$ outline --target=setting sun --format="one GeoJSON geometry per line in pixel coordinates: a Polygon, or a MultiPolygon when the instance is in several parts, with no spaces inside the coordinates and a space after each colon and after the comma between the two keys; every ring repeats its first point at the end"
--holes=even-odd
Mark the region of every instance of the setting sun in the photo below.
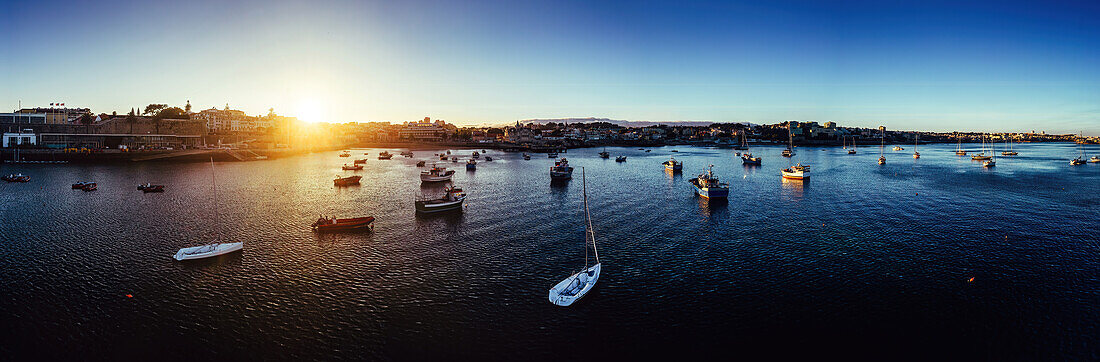
{"type": "Polygon", "coordinates": [[[318,101],[311,99],[305,99],[297,102],[295,110],[298,117],[303,121],[311,123],[316,123],[325,121],[325,107],[318,101]]]}

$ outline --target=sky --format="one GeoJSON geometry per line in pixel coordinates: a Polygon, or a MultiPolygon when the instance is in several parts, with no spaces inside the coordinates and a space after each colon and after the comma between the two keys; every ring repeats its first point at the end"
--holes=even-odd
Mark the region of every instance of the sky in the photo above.
{"type": "Polygon", "coordinates": [[[430,117],[460,124],[506,123],[521,119],[579,117],[664,121],[693,120],[772,122],[783,120],[835,120],[839,125],[939,131],[1038,131],[1100,135],[1100,1],[784,1],[364,1],[22,1],[0,0],[0,111],[59,102],[108,113],[159,102],[181,106],[189,100],[196,109],[228,106],[256,115],[274,111],[313,121],[400,121],[430,117]]]}

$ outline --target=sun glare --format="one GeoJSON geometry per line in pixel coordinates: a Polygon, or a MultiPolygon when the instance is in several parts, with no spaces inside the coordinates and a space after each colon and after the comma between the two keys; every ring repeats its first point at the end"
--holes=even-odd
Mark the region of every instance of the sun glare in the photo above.
{"type": "Polygon", "coordinates": [[[325,121],[325,109],[321,103],[314,100],[308,99],[299,101],[296,107],[296,111],[295,113],[300,120],[311,123],[316,123],[325,121]]]}

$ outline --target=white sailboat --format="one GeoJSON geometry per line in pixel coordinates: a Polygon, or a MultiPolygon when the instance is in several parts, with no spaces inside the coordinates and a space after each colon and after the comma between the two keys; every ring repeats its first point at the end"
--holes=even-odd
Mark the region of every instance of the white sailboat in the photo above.
{"type": "MultiPolygon", "coordinates": [[[[243,242],[224,243],[217,242],[199,246],[181,248],[174,256],[174,259],[178,261],[201,259],[222,255],[238,251],[243,250],[243,242]]],[[[214,173],[214,167],[213,160],[211,157],[212,181],[214,191],[213,194],[215,221],[215,228],[219,224],[218,219],[216,191],[216,181],[214,173]]],[[[219,238],[221,238],[220,231],[219,238]]]]}
{"type": "Polygon", "coordinates": [[[919,133],[916,134],[916,135],[914,147],[914,152],[913,157],[914,159],[918,159],[920,158],[920,154],[918,150],[917,151],[917,147],[919,143],[919,133]]]}
{"type": "Polygon", "coordinates": [[[880,156],[877,162],[881,165],[885,165],[887,160],[883,153],[884,145],[884,131],[880,130],[880,156]]]}
{"type": "Polygon", "coordinates": [[[549,301],[554,304],[560,306],[569,306],[586,295],[595,285],[600,275],[601,267],[596,246],[594,231],[587,201],[586,184],[584,180],[584,168],[582,167],[582,190],[585,220],[586,233],[585,240],[585,265],[584,269],[568,277],[557,284],[549,290],[549,301]],[[596,262],[593,266],[588,266],[588,242],[591,238],[593,252],[595,256],[596,262]]]}

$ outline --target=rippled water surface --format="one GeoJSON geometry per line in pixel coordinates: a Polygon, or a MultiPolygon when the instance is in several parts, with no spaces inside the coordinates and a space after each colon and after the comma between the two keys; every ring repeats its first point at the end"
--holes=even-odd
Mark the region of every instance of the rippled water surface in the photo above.
{"type": "Polygon", "coordinates": [[[577,169],[574,180],[551,185],[545,153],[524,162],[520,154],[490,150],[475,173],[447,161],[457,172],[454,182],[470,194],[464,212],[423,217],[412,212],[415,197],[440,192],[440,187],[421,187],[414,163],[442,150],[417,150],[415,159],[376,160],[379,149],[354,150],[355,159],[369,152],[365,171],[343,171],[336,151],[253,163],[217,163],[218,203],[213,207],[210,164],[2,165],[1,173],[25,172],[34,179],[26,184],[0,184],[0,315],[4,327],[0,353],[84,359],[161,358],[198,359],[417,359],[427,357],[550,358],[668,354],[857,354],[882,351],[896,357],[924,353],[946,357],[973,356],[995,359],[1100,358],[1100,164],[1067,165],[1076,148],[1069,144],[1018,145],[1019,156],[999,158],[994,170],[953,154],[954,145],[920,146],[923,158],[912,160],[911,151],[887,151],[888,165],[877,166],[878,148],[861,148],[856,156],[837,148],[798,148],[795,160],[813,165],[811,181],[782,181],[778,170],[788,164],[776,146],[752,149],[765,158],[761,167],[743,167],[732,150],[683,146],[654,148],[649,154],[634,148],[609,148],[612,160],[596,158],[597,148],[563,153],[577,169]],[[593,292],[569,309],[548,303],[547,289],[584,264],[580,170],[584,166],[604,272],[593,292]],[[374,233],[315,235],[308,225],[320,214],[377,217],[374,233]],[[189,264],[171,260],[177,249],[215,239],[246,242],[243,253],[189,264]],[[695,197],[686,179],[712,163],[716,174],[731,184],[731,200],[720,204],[695,197]],[[332,177],[352,173],[364,176],[361,187],[333,188],[332,177]],[[684,175],[665,173],[660,163],[671,155],[684,161],[684,175]],[[163,194],[143,194],[134,188],[144,181],[168,185],[163,194]],[[97,181],[100,190],[88,193],[69,189],[77,181],[97,181]]]}

